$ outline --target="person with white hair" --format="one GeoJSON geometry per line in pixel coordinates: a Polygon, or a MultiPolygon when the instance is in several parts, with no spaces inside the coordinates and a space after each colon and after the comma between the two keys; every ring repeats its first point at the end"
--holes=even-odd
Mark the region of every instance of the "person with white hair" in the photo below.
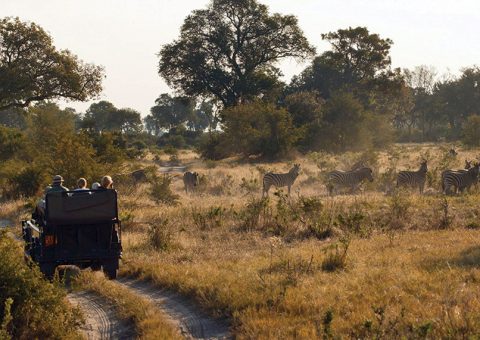
{"type": "Polygon", "coordinates": [[[113,181],[111,177],[107,175],[103,177],[101,181],[101,185],[99,189],[113,189],[113,181]]]}
{"type": "Polygon", "coordinates": [[[96,182],[95,181],[92,185],[91,189],[94,190],[98,190],[100,186],[100,183],[96,182]]]}

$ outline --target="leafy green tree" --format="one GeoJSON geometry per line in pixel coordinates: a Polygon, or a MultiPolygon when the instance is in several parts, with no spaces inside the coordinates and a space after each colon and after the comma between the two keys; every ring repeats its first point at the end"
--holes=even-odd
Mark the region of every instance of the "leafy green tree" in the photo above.
{"type": "Polygon", "coordinates": [[[462,140],[465,145],[473,147],[480,146],[480,115],[473,115],[469,117],[468,118],[463,133],[463,138],[462,140]]]}
{"type": "Polygon", "coordinates": [[[19,130],[14,128],[10,128],[0,125],[0,161],[5,161],[9,159],[13,158],[18,155],[19,152],[25,151],[27,147],[25,135],[19,130]]]}
{"type": "Polygon", "coordinates": [[[322,128],[317,136],[316,144],[328,151],[358,150],[372,146],[372,133],[368,130],[368,126],[370,115],[364,108],[361,102],[348,92],[335,92],[325,105],[322,128]]]}
{"type": "Polygon", "coordinates": [[[84,116],[81,119],[80,128],[90,131],[102,132],[105,131],[115,131],[125,133],[139,133],[142,128],[142,121],[140,113],[132,109],[127,108],[121,109],[116,108],[113,104],[107,101],[99,101],[101,102],[91,104],[84,116]]]}
{"type": "Polygon", "coordinates": [[[75,185],[77,179],[81,177],[91,177],[95,175],[100,176],[104,169],[100,165],[96,159],[95,151],[86,135],[76,134],[74,124],[74,115],[68,111],[61,110],[54,104],[42,104],[31,108],[31,119],[28,133],[32,147],[32,154],[35,164],[44,169],[50,175],[61,174],[65,179],[67,185],[71,186],[75,185]]]}
{"type": "Polygon", "coordinates": [[[26,107],[33,102],[62,98],[71,100],[84,101],[94,97],[100,93],[102,89],[101,83],[104,76],[103,68],[92,64],[86,64],[68,50],[57,50],[53,45],[52,39],[41,27],[34,23],[23,22],[16,18],[6,18],[0,19],[0,111],[15,107],[26,107]]]}
{"type": "Polygon", "coordinates": [[[27,117],[26,112],[22,109],[15,108],[11,108],[0,112],[0,125],[4,125],[4,126],[13,128],[24,129],[27,127],[27,117]]]}
{"type": "Polygon", "coordinates": [[[332,92],[346,88],[353,89],[357,91],[388,90],[389,80],[396,75],[390,70],[391,62],[389,54],[393,42],[389,39],[383,39],[377,34],[371,34],[366,27],[350,28],[322,34],[322,39],[330,43],[331,49],[316,57],[313,62],[300,76],[294,77],[291,87],[298,90],[317,90],[325,98],[329,98],[332,92]]]}
{"type": "Polygon", "coordinates": [[[260,155],[268,158],[272,158],[284,155],[293,148],[294,144],[298,139],[298,132],[293,126],[290,114],[283,108],[278,108],[273,104],[258,101],[248,104],[241,104],[222,111],[225,149],[232,153],[239,153],[245,156],[256,155],[260,155]]]}
{"type": "Polygon", "coordinates": [[[278,85],[279,70],[275,67],[275,63],[284,58],[291,57],[302,59],[313,55],[315,49],[310,46],[298,25],[296,17],[291,15],[269,14],[267,6],[261,4],[254,0],[213,0],[206,9],[193,11],[185,20],[178,39],[162,47],[160,54],[159,73],[169,85],[189,96],[206,96],[217,100],[228,107],[256,97],[269,91],[278,85]]]}

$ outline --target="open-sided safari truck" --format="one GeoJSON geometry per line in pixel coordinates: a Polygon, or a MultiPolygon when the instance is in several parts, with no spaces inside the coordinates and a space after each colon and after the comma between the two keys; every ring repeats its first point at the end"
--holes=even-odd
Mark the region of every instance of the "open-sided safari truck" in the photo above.
{"type": "Polygon", "coordinates": [[[38,264],[45,277],[52,278],[55,272],[56,267],[60,265],[76,265],[82,269],[90,267],[93,271],[102,269],[108,278],[115,279],[117,275],[122,250],[121,243],[121,224],[118,218],[117,195],[116,190],[93,190],[89,191],[72,191],[47,193],[45,200],[45,210],[43,214],[34,214],[31,220],[22,221],[23,237],[25,241],[25,254],[38,264]]]}

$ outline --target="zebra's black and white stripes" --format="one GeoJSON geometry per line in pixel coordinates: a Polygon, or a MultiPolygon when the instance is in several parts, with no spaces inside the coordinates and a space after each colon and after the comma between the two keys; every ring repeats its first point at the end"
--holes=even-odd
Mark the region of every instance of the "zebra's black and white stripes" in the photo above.
{"type": "Polygon", "coordinates": [[[363,182],[367,178],[371,183],[373,180],[373,172],[371,168],[367,167],[362,167],[357,169],[349,171],[343,171],[337,170],[333,171],[328,174],[327,184],[327,188],[330,194],[339,187],[349,187],[353,193],[362,181],[363,182]]]}
{"type": "Polygon", "coordinates": [[[462,192],[466,189],[469,190],[471,186],[477,184],[478,180],[480,165],[479,163],[475,163],[473,167],[467,170],[459,171],[454,171],[444,172],[442,179],[442,186],[443,192],[447,194],[451,193],[451,188],[454,187],[454,193],[462,192]]]}
{"type": "Polygon", "coordinates": [[[295,164],[288,173],[277,174],[270,172],[265,174],[263,178],[263,187],[262,198],[266,194],[268,197],[268,192],[271,186],[279,187],[283,187],[288,186],[288,194],[290,195],[291,186],[292,186],[299,174],[300,168],[300,164],[295,164]]]}
{"type": "Polygon", "coordinates": [[[421,164],[419,170],[415,171],[400,171],[397,176],[397,187],[408,187],[419,188],[420,193],[423,193],[424,188],[426,180],[426,175],[428,170],[427,166],[427,162],[425,159],[421,164]]]}

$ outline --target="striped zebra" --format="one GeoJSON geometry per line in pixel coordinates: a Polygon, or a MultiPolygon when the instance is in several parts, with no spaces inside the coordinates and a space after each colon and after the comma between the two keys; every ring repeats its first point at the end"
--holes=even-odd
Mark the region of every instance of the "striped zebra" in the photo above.
{"type": "Polygon", "coordinates": [[[473,167],[467,170],[459,171],[453,171],[447,172],[442,180],[442,189],[445,194],[450,194],[451,187],[454,187],[454,192],[456,195],[459,191],[462,192],[466,189],[469,190],[472,185],[476,185],[478,178],[480,170],[480,163],[475,163],[473,167]]]}
{"type": "Polygon", "coordinates": [[[465,160],[465,164],[464,169],[455,170],[449,169],[443,171],[441,175],[442,192],[446,193],[444,192],[446,191],[445,184],[445,176],[449,173],[465,173],[470,169],[472,168],[473,161],[471,161],[465,160]]]}
{"type": "Polygon", "coordinates": [[[335,170],[328,173],[327,184],[327,188],[331,196],[338,187],[350,187],[352,194],[364,180],[367,179],[371,182],[373,182],[373,172],[371,168],[367,167],[362,167],[357,169],[348,171],[335,170]]]}
{"type": "Polygon", "coordinates": [[[397,187],[408,187],[419,188],[421,195],[423,192],[426,180],[426,176],[428,169],[426,160],[423,160],[418,171],[400,171],[397,176],[397,187]]]}
{"type": "Polygon", "coordinates": [[[269,190],[272,185],[276,187],[283,187],[288,186],[288,193],[290,196],[291,187],[294,183],[299,174],[300,168],[300,164],[294,164],[294,166],[290,169],[288,173],[277,174],[270,172],[266,173],[263,178],[263,188],[262,197],[268,194],[269,190]]]}
{"type": "Polygon", "coordinates": [[[198,184],[198,178],[199,176],[197,172],[185,172],[183,178],[183,180],[185,188],[185,193],[192,192],[196,189],[195,188],[198,184]]]}

